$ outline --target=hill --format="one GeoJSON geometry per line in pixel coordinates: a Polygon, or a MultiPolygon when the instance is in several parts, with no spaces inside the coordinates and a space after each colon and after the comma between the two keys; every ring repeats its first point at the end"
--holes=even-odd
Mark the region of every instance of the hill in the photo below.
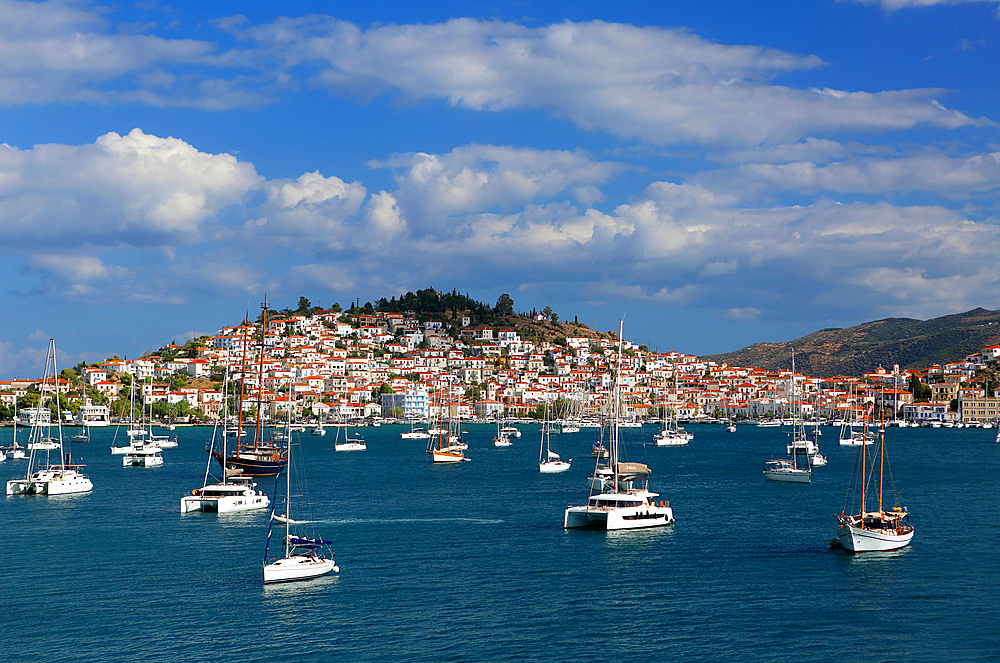
{"type": "Polygon", "coordinates": [[[846,328],[828,328],[791,341],[780,343],[760,343],[732,352],[702,357],[731,365],[750,366],[771,370],[790,368],[792,348],[795,352],[796,369],[805,374],[820,377],[843,375],[857,375],[874,370],[880,365],[888,369],[898,363],[901,369],[923,369],[932,365],[958,361],[989,346],[1000,344],[1000,312],[978,308],[967,312],[924,321],[907,318],[890,318],[846,328]]]}

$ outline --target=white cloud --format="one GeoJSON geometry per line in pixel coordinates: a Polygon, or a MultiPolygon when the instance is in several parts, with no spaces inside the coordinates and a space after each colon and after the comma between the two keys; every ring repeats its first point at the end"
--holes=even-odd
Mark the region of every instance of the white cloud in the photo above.
{"type": "Polygon", "coordinates": [[[600,22],[556,24],[533,28],[509,22],[454,19],[440,24],[376,26],[368,30],[327,17],[314,16],[300,19],[281,19],[269,25],[245,28],[237,34],[254,42],[258,55],[287,75],[307,65],[317,67],[316,82],[336,91],[368,95],[397,92],[410,99],[445,99],[454,106],[482,111],[540,107],[587,130],[596,129],[657,144],[685,143],[741,147],[794,142],[816,132],[902,130],[925,124],[948,128],[986,123],[944,108],[935,100],[943,91],[930,89],[868,92],[821,89],[804,90],[772,84],[772,79],[786,73],[823,67],[821,59],[752,46],[731,46],[712,43],[683,30],[600,22]]]}
{"type": "Polygon", "coordinates": [[[812,194],[823,192],[878,194],[918,191],[954,198],[963,198],[978,194],[990,193],[1000,188],[1000,152],[954,157],[932,153],[926,153],[894,158],[853,158],[823,165],[800,161],[777,164],[750,163],[697,176],[693,180],[723,184],[734,191],[755,192],[795,191],[812,194]]]}
{"type": "Polygon", "coordinates": [[[38,145],[26,151],[0,144],[0,236],[7,244],[56,246],[77,245],[82,242],[152,246],[199,241],[205,223],[216,218],[223,209],[236,204],[259,186],[261,179],[250,164],[238,161],[233,155],[203,153],[179,139],[156,137],[135,129],[124,137],[112,132],[100,137],[93,145],[38,145]]]}
{"type": "Polygon", "coordinates": [[[399,188],[394,195],[410,220],[422,230],[436,232],[448,230],[450,217],[496,210],[507,211],[534,201],[568,195],[589,204],[604,198],[596,187],[627,168],[626,164],[593,160],[581,150],[574,151],[525,149],[488,145],[470,145],[459,147],[444,155],[420,153],[397,154],[384,161],[373,162],[372,166],[396,169],[395,181],[399,188]]]}
{"type": "Polygon", "coordinates": [[[723,317],[727,319],[738,320],[755,320],[760,317],[761,311],[758,309],[751,307],[744,307],[740,308],[734,308],[726,309],[723,313],[723,317]]]}

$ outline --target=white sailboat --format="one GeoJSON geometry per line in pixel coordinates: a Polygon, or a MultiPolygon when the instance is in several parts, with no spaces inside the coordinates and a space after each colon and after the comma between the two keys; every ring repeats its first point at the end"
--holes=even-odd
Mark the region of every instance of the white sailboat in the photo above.
{"type": "Polygon", "coordinates": [[[425,429],[416,427],[416,420],[410,419],[410,430],[401,433],[401,439],[418,439],[425,440],[431,437],[430,433],[425,429]]]}
{"type": "Polygon", "coordinates": [[[549,418],[549,404],[546,400],[545,409],[545,416],[541,428],[541,435],[538,465],[540,473],[556,473],[565,471],[570,469],[572,458],[566,461],[562,460],[559,454],[551,446],[552,423],[549,418]]]}
{"type": "MultiPolygon", "coordinates": [[[[807,451],[809,441],[805,435],[800,416],[796,416],[795,424],[793,426],[793,439],[792,444],[788,446],[788,452],[791,456],[791,461],[780,459],[773,459],[766,462],[764,473],[765,478],[771,481],[798,483],[811,483],[811,468],[808,460],[804,459],[804,467],[799,467],[797,461],[800,444],[807,451]]],[[[795,385],[794,353],[792,359],[791,398],[795,400],[795,385]]]]}
{"type": "Polygon", "coordinates": [[[504,417],[500,417],[497,421],[497,434],[493,439],[494,447],[502,448],[503,447],[509,447],[513,445],[509,434],[503,425],[504,421],[504,417]]]}
{"type": "Polygon", "coordinates": [[[564,513],[564,529],[598,529],[608,531],[645,528],[669,525],[675,521],[669,502],[655,501],[659,494],[648,491],[649,468],[643,463],[622,461],[619,428],[620,387],[622,328],[620,324],[618,362],[615,378],[610,427],[610,449],[608,463],[611,472],[610,481],[602,492],[595,492],[593,481],[587,504],[568,507],[564,513]]]}
{"type": "Polygon", "coordinates": [[[367,448],[365,441],[357,432],[351,437],[347,420],[345,419],[343,427],[336,427],[336,437],[334,447],[335,451],[365,451],[367,448]],[[341,433],[343,433],[343,439],[341,439],[341,433]]]}
{"type": "Polygon", "coordinates": [[[888,462],[885,451],[885,427],[881,426],[879,433],[878,455],[871,454],[870,462],[867,445],[861,445],[846,503],[839,517],[839,526],[832,544],[853,552],[882,551],[896,550],[910,544],[914,534],[914,528],[909,523],[909,511],[895,499],[894,485],[892,489],[895,504],[889,512],[885,510],[883,504],[883,488],[888,462]],[[877,491],[877,509],[868,511],[868,490],[877,491]],[[856,506],[852,501],[859,502],[859,509],[851,515],[846,515],[849,508],[856,506]]]}
{"type": "Polygon", "coordinates": [[[286,489],[283,515],[276,516],[272,507],[271,521],[269,526],[263,564],[263,580],[265,584],[309,579],[340,571],[335,562],[330,542],[318,537],[308,538],[292,531],[293,526],[300,527],[293,518],[291,482],[294,467],[292,450],[294,445],[290,435],[288,444],[286,478],[286,489]],[[271,534],[274,529],[274,524],[278,518],[282,518],[284,527],[283,547],[283,557],[273,558],[269,556],[271,534]]]}
{"type": "MultiPolygon", "coordinates": [[[[94,488],[90,479],[79,471],[84,465],[72,464],[70,454],[64,450],[61,417],[56,417],[56,435],[51,434],[51,417],[35,417],[35,422],[29,435],[29,456],[25,478],[10,479],[6,485],[6,495],[62,495],[89,492],[94,488]],[[56,443],[55,449],[34,449],[32,444],[43,439],[56,443]],[[58,462],[52,462],[49,455],[52,450],[58,451],[58,462]],[[43,450],[45,454],[45,464],[41,464],[41,454],[43,450]]],[[[46,393],[50,393],[58,404],[58,394],[55,343],[50,339],[41,388],[41,396],[38,408],[41,412],[46,393]],[[51,377],[51,386],[47,383],[51,377]]]]}
{"type": "MultiPolygon", "coordinates": [[[[682,446],[687,444],[695,436],[678,425],[677,417],[677,413],[675,409],[671,409],[669,415],[664,411],[663,428],[653,436],[656,446],[682,446]]],[[[678,400],[676,369],[674,370],[674,403],[677,404],[678,400]]]]}

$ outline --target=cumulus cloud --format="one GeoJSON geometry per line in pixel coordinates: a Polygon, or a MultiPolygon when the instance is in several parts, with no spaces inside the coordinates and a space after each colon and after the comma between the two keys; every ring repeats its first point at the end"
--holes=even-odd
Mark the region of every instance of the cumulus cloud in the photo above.
{"type": "Polygon", "coordinates": [[[439,232],[449,227],[451,217],[494,210],[510,210],[532,202],[562,195],[572,197],[588,205],[604,198],[597,187],[629,167],[623,163],[595,161],[582,151],[540,150],[487,145],[470,145],[456,148],[449,153],[441,155],[421,153],[397,154],[386,160],[373,162],[372,166],[391,168],[397,171],[394,178],[398,188],[394,196],[406,213],[406,217],[416,222],[418,228],[430,232],[439,232]]]}
{"type": "Polygon", "coordinates": [[[179,139],[154,137],[134,128],[126,137],[112,132],[100,137],[93,145],[37,145],[27,151],[0,144],[0,238],[10,246],[67,246],[84,242],[148,246],[195,242],[201,238],[204,225],[226,208],[241,201],[262,182],[252,165],[237,160],[233,155],[203,153],[179,139]]]}

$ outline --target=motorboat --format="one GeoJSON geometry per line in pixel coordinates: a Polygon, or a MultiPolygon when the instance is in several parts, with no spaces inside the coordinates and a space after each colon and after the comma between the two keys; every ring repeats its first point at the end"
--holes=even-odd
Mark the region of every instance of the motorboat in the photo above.
{"type": "Polygon", "coordinates": [[[122,461],[123,467],[154,467],[163,465],[163,458],[161,453],[161,449],[157,444],[147,443],[135,450],[128,453],[123,456],[122,461]]]}

